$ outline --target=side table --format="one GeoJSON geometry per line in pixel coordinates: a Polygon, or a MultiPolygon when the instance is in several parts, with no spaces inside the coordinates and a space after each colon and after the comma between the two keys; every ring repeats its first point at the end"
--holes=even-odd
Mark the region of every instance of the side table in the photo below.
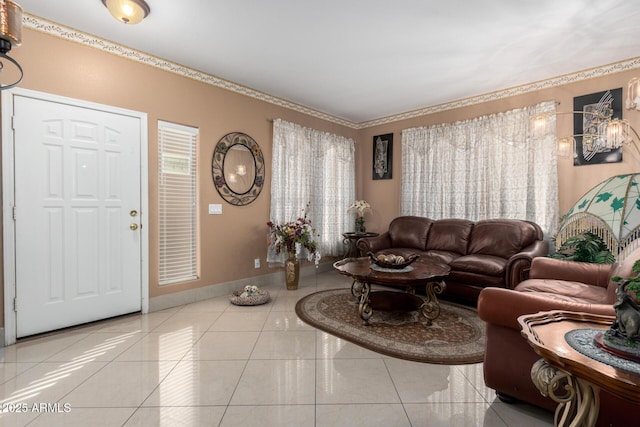
{"type": "Polygon", "coordinates": [[[555,311],[519,316],[518,321],[522,329],[522,334],[542,359],[533,365],[531,373],[533,382],[544,396],[548,396],[558,403],[554,420],[556,426],[594,426],[597,420],[599,409],[599,390],[603,389],[616,396],[636,404],[640,404],[640,394],[637,389],[640,385],[640,374],[619,367],[615,364],[605,363],[587,355],[586,349],[592,344],[587,340],[580,344],[584,346],[580,352],[567,342],[567,334],[583,330],[598,330],[607,331],[616,317],[583,313],[555,311]]]}
{"type": "Polygon", "coordinates": [[[344,238],[343,243],[348,247],[343,258],[354,258],[360,256],[357,249],[356,245],[357,241],[361,238],[371,237],[375,237],[379,235],[379,233],[369,232],[362,233],[350,232],[346,232],[342,234],[344,238]]]}

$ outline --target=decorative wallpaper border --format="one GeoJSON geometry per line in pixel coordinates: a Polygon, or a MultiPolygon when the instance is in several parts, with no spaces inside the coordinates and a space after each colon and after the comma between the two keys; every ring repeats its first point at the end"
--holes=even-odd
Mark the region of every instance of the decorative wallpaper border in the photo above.
{"type": "Polygon", "coordinates": [[[247,87],[170,61],[79,31],[32,15],[23,14],[23,23],[25,27],[100,50],[172,73],[234,92],[289,109],[344,126],[355,128],[356,124],[350,121],[283,99],[247,87]]]}
{"type": "Polygon", "coordinates": [[[440,112],[453,109],[497,100],[513,96],[581,81],[629,70],[640,68],[640,57],[636,57],[631,59],[619,62],[544,80],[472,97],[394,115],[357,124],[358,128],[365,128],[440,112]]]}
{"type": "Polygon", "coordinates": [[[25,27],[100,50],[198,81],[298,112],[333,123],[358,130],[454,109],[478,104],[593,78],[633,69],[640,68],[640,57],[532,83],[446,103],[440,104],[364,122],[357,123],[252,89],[248,87],[139,51],[32,15],[23,14],[23,23],[25,27]]]}

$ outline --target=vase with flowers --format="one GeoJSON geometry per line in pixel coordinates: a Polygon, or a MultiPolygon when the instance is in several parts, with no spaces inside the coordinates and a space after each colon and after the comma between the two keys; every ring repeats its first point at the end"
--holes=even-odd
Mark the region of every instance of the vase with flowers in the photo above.
{"type": "Polygon", "coordinates": [[[303,210],[303,216],[298,218],[294,221],[285,222],[276,224],[270,220],[267,224],[270,229],[269,237],[270,243],[275,250],[276,254],[283,253],[286,257],[284,264],[287,289],[294,290],[298,288],[299,274],[299,262],[297,256],[298,248],[306,250],[308,261],[314,260],[317,268],[320,259],[320,255],[316,239],[317,235],[316,230],[312,227],[311,222],[307,216],[308,204],[307,208],[303,210]]]}
{"type": "Polygon", "coordinates": [[[355,232],[358,234],[362,234],[366,232],[364,213],[371,208],[370,204],[365,200],[355,200],[349,208],[348,211],[352,211],[352,210],[356,212],[355,227],[355,232]]]}

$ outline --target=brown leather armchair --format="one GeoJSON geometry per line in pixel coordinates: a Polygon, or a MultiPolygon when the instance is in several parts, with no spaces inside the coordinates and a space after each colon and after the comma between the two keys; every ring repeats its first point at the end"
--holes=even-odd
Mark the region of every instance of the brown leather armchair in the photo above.
{"type": "MultiPolygon", "coordinates": [[[[615,315],[614,308],[616,283],[609,280],[615,276],[629,277],[634,260],[640,258],[640,250],[636,250],[621,263],[610,265],[591,264],[538,257],[533,260],[528,279],[518,284],[514,289],[488,288],[483,289],[478,300],[478,313],[480,318],[486,322],[486,342],[484,362],[484,377],[486,385],[496,391],[499,398],[505,402],[522,401],[551,410],[556,408],[557,404],[549,398],[543,397],[532,382],[530,374],[532,365],[540,358],[521,334],[517,318],[522,315],[552,310],[561,310],[609,315],[615,315]]],[[[632,425],[636,422],[640,407],[619,399],[605,392],[601,392],[601,407],[598,425],[632,425]],[[631,419],[629,414],[633,414],[634,422],[627,424],[631,419]]]]}

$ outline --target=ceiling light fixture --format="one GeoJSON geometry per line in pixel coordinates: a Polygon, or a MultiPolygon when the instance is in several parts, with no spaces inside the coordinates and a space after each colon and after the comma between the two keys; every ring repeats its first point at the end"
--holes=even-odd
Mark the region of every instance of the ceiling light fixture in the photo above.
{"type": "Polygon", "coordinates": [[[112,15],[118,20],[126,24],[136,24],[142,21],[150,12],[150,8],[144,0],[101,0],[102,2],[112,15]]]}
{"type": "Polygon", "coordinates": [[[2,60],[6,60],[15,65],[19,73],[19,75],[13,83],[5,85],[0,84],[0,90],[8,89],[19,84],[23,76],[23,70],[17,61],[7,55],[13,46],[18,46],[21,44],[22,32],[22,17],[23,11],[21,7],[12,1],[4,0],[0,0],[0,73],[4,71],[4,64],[2,60]]]}

